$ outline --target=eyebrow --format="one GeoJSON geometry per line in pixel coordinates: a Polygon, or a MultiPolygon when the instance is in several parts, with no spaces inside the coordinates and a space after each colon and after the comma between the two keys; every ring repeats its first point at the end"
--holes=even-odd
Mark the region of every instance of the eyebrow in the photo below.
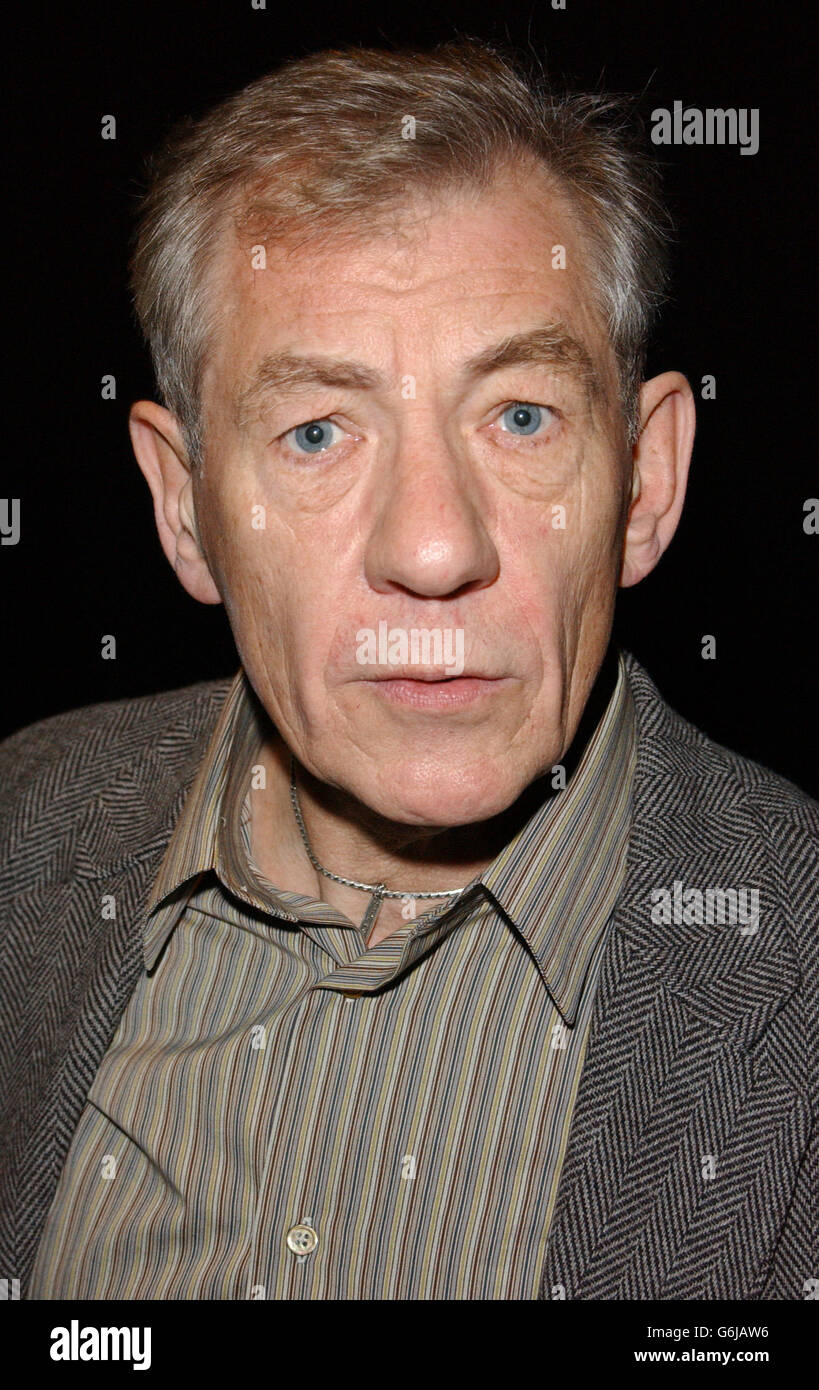
{"type": "MultiPolygon", "coordinates": [[[[242,428],[268,395],[275,394],[282,397],[318,386],[355,391],[386,390],[388,384],[382,373],[362,362],[315,354],[303,355],[286,350],[264,356],[234,400],[234,418],[237,426],[242,428]]],[[[494,372],[512,366],[541,363],[575,378],[585,389],[590,400],[605,398],[605,393],[599,372],[587,348],[560,323],[553,323],[510,335],[484,349],[462,365],[461,374],[467,382],[473,382],[494,372]]]]}

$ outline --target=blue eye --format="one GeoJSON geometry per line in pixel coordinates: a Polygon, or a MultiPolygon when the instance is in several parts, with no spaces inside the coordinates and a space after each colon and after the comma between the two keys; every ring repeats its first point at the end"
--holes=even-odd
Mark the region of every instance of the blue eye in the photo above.
{"type": "Polygon", "coordinates": [[[525,435],[530,435],[536,432],[540,426],[543,416],[543,411],[539,406],[525,403],[516,403],[506,409],[500,417],[504,428],[510,432],[525,435]]]}
{"type": "Polygon", "coordinates": [[[296,450],[311,454],[316,454],[329,448],[335,442],[332,432],[338,428],[331,420],[321,419],[308,422],[294,428],[284,436],[285,440],[292,442],[296,450]]]}

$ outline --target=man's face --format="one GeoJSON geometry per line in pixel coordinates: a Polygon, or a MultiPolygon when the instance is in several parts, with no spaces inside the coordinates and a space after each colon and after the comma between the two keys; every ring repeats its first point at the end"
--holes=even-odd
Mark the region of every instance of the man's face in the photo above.
{"type": "Polygon", "coordinates": [[[193,492],[200,535],[249,679],[287,745],[313,774],[397,823],[445,827],[483,820],[507,808],[531,781],[559,761],[570,744],[608,641],[620,566],[630,477],[611,352],[592,298],[588,269],[573,215],[539,179],[508,170],[485,192],[409,200],[399,226],[319,249],[268,247],[266,270],[252,270],[250,247],[233,250],[220,279],[228,311],[204,379],[206,463],[193,492]],[[266,389],[247,390],[267,358],[266,389]],[[518,346],[500,359],[495,351],[510,339],[518,346]]]}

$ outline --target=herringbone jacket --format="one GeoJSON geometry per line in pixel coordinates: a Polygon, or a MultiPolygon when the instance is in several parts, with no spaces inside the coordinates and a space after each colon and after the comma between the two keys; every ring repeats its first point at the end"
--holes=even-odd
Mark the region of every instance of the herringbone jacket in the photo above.
{"type": "MultiPolygon", "coordinates": [[[[543,1299],[803,1299],[819,1273],[819,806],[790,783],[713,743],[668,707],[639,663],[627,655],[627,672],[637,710],[637,762],[633,821],[626,876],[606,946],[582,1076],[543,1269],[543,1299]],[[656,922],[656,889],[745,889],[759,894],[758,928],[748,932],[729,922],[656,922]]],[[[0,1038],[0,1279],[19,1279],[23,1297],[42,1229],[86,1095],[142,968],[141,918],[168,841],[229,687],[220,680],[154,696],[79,709],[32,725],[0,745],[0,1038]],[[116,920],[101,917],[103,895],[115,896],[116,920]]]]}

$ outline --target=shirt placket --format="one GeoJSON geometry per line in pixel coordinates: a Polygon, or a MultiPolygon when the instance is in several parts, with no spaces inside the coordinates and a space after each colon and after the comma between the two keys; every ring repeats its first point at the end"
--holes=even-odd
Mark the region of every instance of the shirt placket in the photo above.
{"type": "Polygon", "coordinates": [[[320,1264],[327,1255],[333,1216],[327,1193],[319,1190],[320,1177],[312,1168],[312,1154],[334,1141],[328,1130],[334,1106],[320,1099],[326,1087],[345,1082],[333,1074],[332,1058],[350,1049],[351,1037],[359,1029],[361,1009],[373,1005],[369,996],[378,983],[377,972],[360,961],[332,970],[318,977],[295,1004],[297,1015],[293,1020],[280,1069],[276,1069],[274,1102],[269,1115],[251,1238],[250,1282],[259,1297],[273,1299],[308,1298],[320,1264]],[[294,1178],[303,1169],[302,1181],[294,1178]]]}
{"type": "Polygon", "coordinates": [[[332,1195],[325,1189],[318,1165],[312,1167],[312,1155],[335,1144],[333,1129],[338,1098],[315,1105],[313,1099],[348,1083],[335,1058],[356,1053],[356,1036],[364,1022],[361,1011],[378,1007],[378,990],[399,980],[409,963],[431,950],[444,925],[433,936],[424,918],[368,950],[360,937],[358,957],[319,976],[297,1002],[298,1017],[294,1020],[276,1085],[276,1099],[269,1116],[266,1145],[253,1224],[251,1263],[251,1282],[259,1296],[271,1299],[310,1298],[322,1281],[322,1266],[344,1238],[344,1231],[333,1230],[332,1195]],[[277,1175],[285,1175],[285,1183],[276,1183],[277,1175]],[[302,1169],[302,1178],[293,1178],[302,1169]]]}

